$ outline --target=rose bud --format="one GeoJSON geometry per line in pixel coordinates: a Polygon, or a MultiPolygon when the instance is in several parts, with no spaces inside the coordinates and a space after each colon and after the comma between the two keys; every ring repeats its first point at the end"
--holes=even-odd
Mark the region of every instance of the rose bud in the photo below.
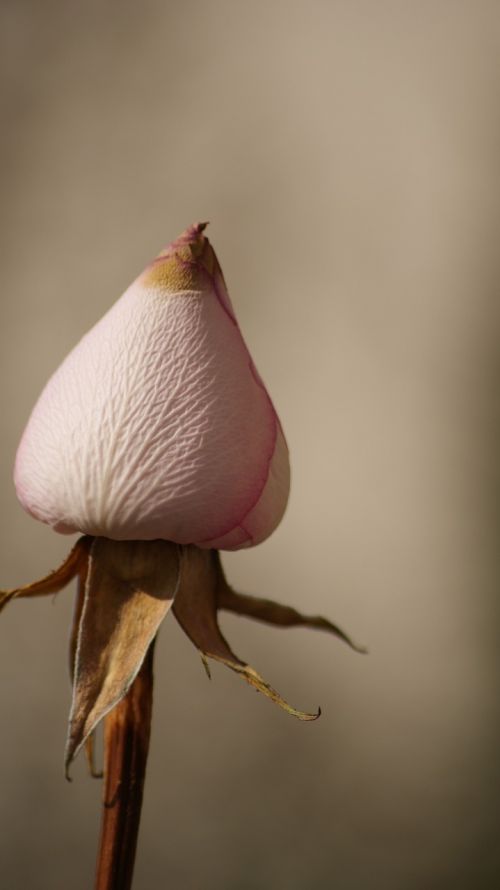
{"type": "Polygon", "coordinates": [[[72,639],[71,660],[74,690],[66,757],[68,765],[102,718],[126,695],[170,606],[201,654],[225,663],[255,687],[300,719],[317,717],[291,708],[255,671],[233,654],[219,631],[217,613],[222,608],[282,626],[303,625],[325,629],[350,642],[339,628],[322,618],[306,616],[276,603],[235,593],[225,580],[217,550],[235,550],[259,543],[270,535],[283,516],[289,492],[288,450],[278,417],[240,332],[217,258],[204,233],[205,224],[192,225],[148,266],[103,318],[84,336],[48,382],[33,411],[19,446],[15,468],[15,485],[20,502],[29,513],[58,532],[83,534],[62,566],[42,581],[2,594],[1,605],[14,597],[55,593],[77,575],[80,580],[72,639]]]}

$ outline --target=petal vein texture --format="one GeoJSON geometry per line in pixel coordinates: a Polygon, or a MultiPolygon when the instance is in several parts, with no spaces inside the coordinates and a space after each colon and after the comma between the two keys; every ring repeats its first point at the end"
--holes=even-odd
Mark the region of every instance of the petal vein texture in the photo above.
{"type": "Polygon", "coordinates": [[[33,516],[63,533],[79,532],[121,540],[165,539],[179,543],[234,550],[263,541],[279,523],[286,505],[289,486],[288,450],[277,415],[242,338],[215,254],[200,225],[190,227],[153,262],[68,356],[45,387],[25,430],[16,459],[15,480],[19,501],[33,516]]]}

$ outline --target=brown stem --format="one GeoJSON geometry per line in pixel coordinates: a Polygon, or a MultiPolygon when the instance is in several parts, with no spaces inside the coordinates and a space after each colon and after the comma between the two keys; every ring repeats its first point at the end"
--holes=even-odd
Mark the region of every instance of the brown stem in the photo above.
{"type": "Polygon", "coordinates": [[[106,717],[104,733],[104,786],[100,844],[97,862],[95,890],[130,890],[132,881],[149,744],[152,708],[154,640],[137,676],[125,697],[106,717]]]}

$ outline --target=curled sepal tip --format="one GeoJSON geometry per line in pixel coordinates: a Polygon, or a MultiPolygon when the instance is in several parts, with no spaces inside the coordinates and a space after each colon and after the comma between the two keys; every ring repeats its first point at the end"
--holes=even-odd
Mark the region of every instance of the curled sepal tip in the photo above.
{"type": "Polygon", "coordinates": [[[183,548],[181,563],[181,576],[178,593],[173,606],[173,611],[180,625],[200,652],[204,666],[210,676],[207,661],[207,657],[220,662],[239,674],[247,683],[278,705],[289,714],[301,720],[310,721],[318,718],[321,712],[311,713],[303,712],[291,706],[250,666],[239,659],[231,650],[220,630],[217,619],[217,605],[223,576],[218,553],[214,551],[204,551],[195,547],[183,548]]]}
{"type": "Polygon", "coordinates": [[[84,570],[93,539],[91,536],[82,536],[78,540],[62,564],[43,578],[30,584],[5,591],[0,591],[0,612],[13,598],[28,598],[53,594],[58,592],[68,585],[77,574],[84,570]]]}
{"type": "Polygon", "coordinates": [[[361,654],[367,654],[367,649],[357,644],[337,625],[322,616],[308,616],[291,607],[276,602],[272,600],[235,592],[227,583],[221,568],[221,582],[218,589],[218,608],[270,624],[274,626],[285,627],[304,627],[326,631],[337,637],[348,645],[355,651],[361,654]]]}
{"type": "Polygon", "coordinates": [[[238,674],[252,687],[263,694],[290,715],[302,721],[313,721],[319,718],[321,711],[319,707],[316,713],[310,713],[299,710],[292,706],[272,687],[249,665],[234,661],[214,655],[210,655],[211,658],[225,665],[238,674]]]}

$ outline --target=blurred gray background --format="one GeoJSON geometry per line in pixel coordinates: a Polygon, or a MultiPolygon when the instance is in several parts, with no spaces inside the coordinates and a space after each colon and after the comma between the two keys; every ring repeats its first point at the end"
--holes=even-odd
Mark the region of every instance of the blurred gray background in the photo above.
{"type": "MultiPolygon", "coordinates": [[[[292,454],[293,494],[282,526],[264,546],[223,558],[235,586],[331,616],[371,651],[359,657],[332,638],[303,630],[278,631],[227,616],[222,625],[237,653],[246,658],[298,707],[324,709],[317,724],[296,723],[218,665],[209,684],[196,653],[172,619],[165,623],[157,650],[154,729],[136,876],[136,890],[328,890],[490,889],[500,882],[499,809],[498,583],[499,309],[500,5],[496,2],[297,1],[42,3],[4,0],[0,5],[2,86],[1,367],[1,585],[7,587],[39,577],[62,560],[71,542],[30,519],[16,503],[11,476],[17,442],[39,390],[64,356],[163,245],[196,219],[211,219],[210,231],[247,341],[281,416],[292,454]]],[[[63,781],[62,759],[70,692],[66,666],[72,590],[56,598],[14,603],[0,619],[0,885],[3,890],[87,890],[92,884],[101,788],[77,762],[72,786],[63,781]]]]}

